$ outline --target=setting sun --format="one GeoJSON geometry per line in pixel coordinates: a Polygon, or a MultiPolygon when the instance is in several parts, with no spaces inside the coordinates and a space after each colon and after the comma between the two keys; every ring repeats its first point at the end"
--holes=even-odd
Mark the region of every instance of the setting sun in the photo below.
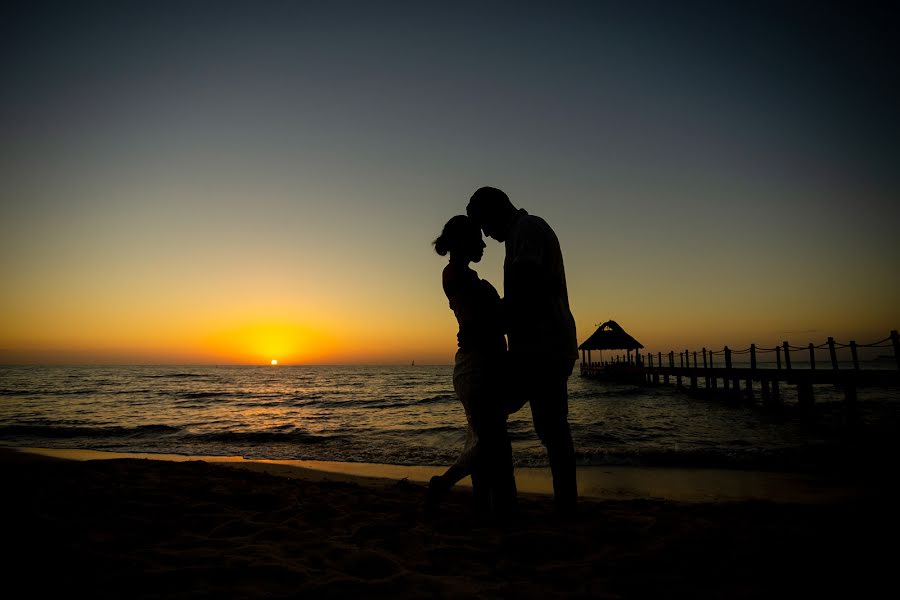
{"type": "Polygon", "coordinates": [[[223,325],[214,329],[201,340],[203,347],[210,355],[220,357],[219,361],[239,364],[276,365],[334,361],[333,354],[340,347],[330,333],[325,333],[320,329],[300,324],[273,320],[255,321],[252,317],[241,315],[231,315],[222,319],[223,325]]]}

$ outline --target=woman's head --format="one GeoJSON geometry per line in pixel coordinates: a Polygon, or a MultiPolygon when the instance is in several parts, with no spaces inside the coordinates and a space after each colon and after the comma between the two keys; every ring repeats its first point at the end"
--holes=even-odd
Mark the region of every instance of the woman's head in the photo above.
{"type": "Polygon", "coordinates": [[[480,229],[471,218],[465,215],[458,215],[451,218],[445,225],[440,235],[433,243],[435,250],[439,255],[444,256],[449,253],[452,259],[479,262],[483,254],[485,246],[480,229]]]}

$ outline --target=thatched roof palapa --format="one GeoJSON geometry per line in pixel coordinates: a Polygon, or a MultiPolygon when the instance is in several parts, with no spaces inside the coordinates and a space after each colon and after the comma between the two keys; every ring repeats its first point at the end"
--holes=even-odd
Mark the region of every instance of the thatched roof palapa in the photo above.
{"type": "Polygon", "coordinates": [[[623,350],[642,349],[644,346],[627,333],[614,321],[611,320],[601,324],[595,332],[583,343],[579,347],[580,350],[623,350]]]}

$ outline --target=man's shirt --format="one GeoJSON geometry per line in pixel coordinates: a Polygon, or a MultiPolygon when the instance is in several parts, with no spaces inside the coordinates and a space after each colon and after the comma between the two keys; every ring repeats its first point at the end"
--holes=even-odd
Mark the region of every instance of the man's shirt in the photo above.
{"type": "Polygon", "coordinates": [[[563,259],[557,236],[545,221],[520,209],[507,232],[505,244],[506,254],[504,265],[504,303],[507,316],[509,348],[511,352],[544,353],[559,355],[574,359],[578,358],[575,322],[569,306],[563,259]]]}

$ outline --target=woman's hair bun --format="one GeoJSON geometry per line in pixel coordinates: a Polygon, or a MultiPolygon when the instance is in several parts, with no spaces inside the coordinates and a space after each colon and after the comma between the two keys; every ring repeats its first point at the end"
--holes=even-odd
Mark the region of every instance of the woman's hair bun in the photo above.
{"type": "Polygon", "coordinates": [[[456,246],[462,241],[466,239],[477,228],[472,220],[467,215],[456,215],[449,220],[445,225],[439,237],[432,242],[436,253],[441,256],[445,256],[456,246]]]}

